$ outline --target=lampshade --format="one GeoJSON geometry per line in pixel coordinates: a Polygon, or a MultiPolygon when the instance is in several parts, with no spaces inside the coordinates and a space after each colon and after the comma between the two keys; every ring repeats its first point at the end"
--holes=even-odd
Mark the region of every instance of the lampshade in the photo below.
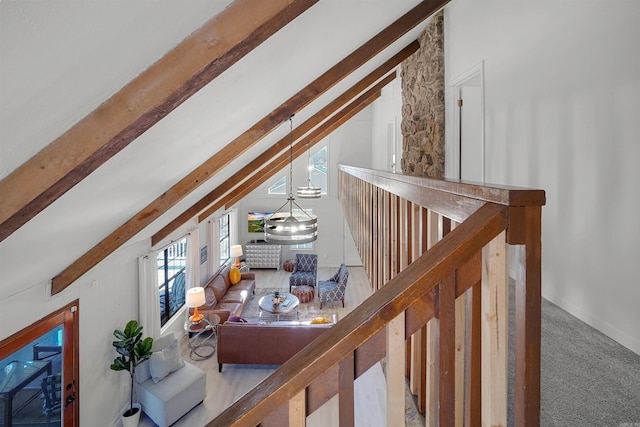
{"type": "Polygon", "coordinates": [[[317,187],[313,187],[309,179],[307,186],[305,187],[298,187],[297,193],[298,197],[303,198],[320,198],[321,196],[321,188],[317,187]]]}
{"type": "Polygon", "coordinates": [[[192,308],[196,308],[201,306],[205,304],[206,300],[204,291],[204,287],[194,287],[186,290],[186,301],[185,303],[187,307],[192,308]]]}
{"type": "Polygon", "coordinates": [[[314,242],[317,238],[317,216],[308,214],[293,201],[293,196],[288,199],[290,206],[289,212],[276,212],[265,219],[265,240],[270,243],[274,244],[287,245],[300,244],[314,242]],[[293,209],[293,205],[297,206],[299,214],[294,214],[293,209]]]}
{"type": "Polygon", "coordinates": [[[242,245],[232,245],[230,248],[230,256],[233,257],[239,257],[243,255],[243,252],[242,245]]]}
{"type": "Polygon", "coordinates": [[[308,170],[307,185],[304,187],[298,187],[297,192],[298,197],[307,199],[312,198],[321,198],[321,188],[313,186],[311,182],[311,171],[313,170],[313,166],[311,165],[310,148],[310,144],[308,141],[308,170]]]}

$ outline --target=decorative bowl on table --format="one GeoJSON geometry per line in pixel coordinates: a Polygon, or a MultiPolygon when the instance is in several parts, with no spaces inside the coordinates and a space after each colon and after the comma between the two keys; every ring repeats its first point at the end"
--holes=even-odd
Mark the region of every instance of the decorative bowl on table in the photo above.
{"type": "Polygon", "coordinates": [[[279,293],[275,293],[273,297],[272,298],[273,305],[276,306],[286,300],[286,296],[279,295],[279,293]]]}

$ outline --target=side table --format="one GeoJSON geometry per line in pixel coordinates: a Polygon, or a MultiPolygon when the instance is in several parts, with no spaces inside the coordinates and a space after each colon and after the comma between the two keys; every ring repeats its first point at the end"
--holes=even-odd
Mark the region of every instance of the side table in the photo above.
{"type": "Polygon", "coordinates": [[[220,317],[214,314],[209,315],[210,320],[205,317],[199,322],[193,323],[188,320],[185,323],[185,331],[187,332],[188,346],[190,350],[190,358],[195,361],[208,359],[215,353],[216,343],[216,326],[220,321],[220,317]]]}

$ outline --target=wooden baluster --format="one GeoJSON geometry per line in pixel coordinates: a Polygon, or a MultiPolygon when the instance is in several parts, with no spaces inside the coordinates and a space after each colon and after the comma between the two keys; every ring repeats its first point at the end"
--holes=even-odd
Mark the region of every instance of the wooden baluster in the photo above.
{"type": "Polygon", "coordinates": [[[402,426],[405,422],[405,355],[404,351],[405,345],[405,313],[403,312],[390,322],[386,327],[387,333],[387,347],[386,351],[387,357],[386,361],[387,397],[387,426],[402,426]]]}
{"type": "Polygon", "coordinates": [[[470,427],[481,427],[481,410],[482,400],[481,377],[481,345],[482,341],[481,332],[481,316],[482,312],[481,301],[481,285],[479,281],[471,287],[467,292],[468,317],[467,320],[467,337],[468,347],[466,369],[468,373],[465,390],[465,426],[470,427]]]}
{"type": "MultiPolygon", "coordinates": [[[[432,319],[427,323],[426,328],[427,341],[424,346],[426,353],[426,364],[425,369],[427,376],[424,393],[426,425],[434,427],[438,425],[438,375],[436,374],[438,354],[437,350],[439,341],[439,324],[437,319],[432,319]]],[[[432,210],[422,209],[421,212],[420,253],[425,252],[440,240],[440,216],[432,210]]]]}
{"type": "Polygon", "coordinates": [[[354,353],[351,353],[339,362],[339,368],[338,390],[339,396],[339,423],[340,427],[354,427],[355,423],[354,408],[355,403],[354,394],[355,366],[354,353]]]}
{"type": "Polygon", "coordinates": [[[302,390],[302,391],[292,398],[289,402],[289,427],[304,427],[306,424],[306,411],[305,396],[306,390],[302,390]]]}
{"type": "Polygon", "coordinates": [[[483,248],[482,256],[483,261],[481,293],[482,315],[482,413],[483,425],[496,426],[507,426],[508,360],[508,312],[506,234],[504,231],[483,248]]]}
{"type": "Polygon", "coordinates": [[[439,344],[439,320],[435,317],[427,322],[426,328],[427,332],[426,359],[426,370],[427,375],[425,395],[426,404],[425,413],[425,422],[427,427],[437,427],[439,412],[438,393],[439,385],[437,372],[439,351],[437,351],[439,344]]]}
{"type": "MultiPolygon", "coordinates": [[[[418,412],[425,413],[426,377],[426,326],[411,337],[410,355],[409,356],[410,363],[407,367],[410,371],[409,380],[411,393],[417,396],[417,402],[418,412]]],[[[408,239],[407,244],[407,264],[409,264],[417,259],[421,254],[421,239],[419,233],[421,229],[421,214],[422,210],[420,206],[407,201],[406,222],[408,239]]]]}
{"type": "Polygon", "coordinates": [[[465,401],[465,364],[467,351],[466,336],[467,331],[466,327],[467,309],[467,293],[464,293],[455,300],[455,427],[464,427],[465,401]]]}
{"type": "MultiPolygon", "coordinates": [[[[455,427],[463,427],[465,418],[465,373],[466,375],[465,364],[468,357],[467,330],[467,319],[468,315],[467,310],[467,291],[455,299],[455,427]]],[[[455,229],[458,223],[451,220],[451,230],[455,229]]],[[[456,274],[456,281],[455,286],[458,287],[458,278],[456,274]]]]}
{"type": "Polygon", "coordinates": [[[439,399],[439,426],[443,427],[447,426],[452,427],[455,425],[455,367],[456,363],[455,358],[455,276],[452,275],[438,285],[438,296],[436,301],[438,320],[439,318],[439,354],[438,359],[439,365],[438,369],[439,381],[438,389],[439,399]]]}

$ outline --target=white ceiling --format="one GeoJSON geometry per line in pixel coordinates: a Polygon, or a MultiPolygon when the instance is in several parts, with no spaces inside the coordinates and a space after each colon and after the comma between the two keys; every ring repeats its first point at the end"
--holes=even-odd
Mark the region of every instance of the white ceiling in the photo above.
{"type": "MultiPolygon", "coordinates": [[[[419,0],[321,0],[222,74],[29,222],[0,244],[0,270],[23,263],[26,256],[38,260],[38,269],[14,269],[0,292],[10,294],[21,286],[32,286],[53,277],[221,148],[417,4],[419,0]]],[[[87,1],[50,0],[4,1],[0,1],[0,180],[82,118],[230,3],[226,0],[87,1]]],[[[135,240],[146,239],[289,131],[288,122],[284,124],[144,230],[135,240]]],[[[297,114],[295,123],[301,123],[337,96],[415,39],[424,28],[425,22],[297,114]]]]}

